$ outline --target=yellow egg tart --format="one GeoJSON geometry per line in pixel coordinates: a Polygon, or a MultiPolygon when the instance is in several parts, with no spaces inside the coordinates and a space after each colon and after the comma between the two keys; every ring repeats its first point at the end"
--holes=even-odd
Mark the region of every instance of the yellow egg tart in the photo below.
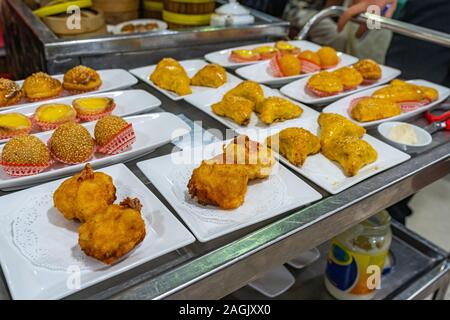
{"type": "Polygon", "coordinates": [[[100,119],[112,113],[116,106],[115,102],[112,98],[104,97],[86,97],[84,98],[80,98],[73,100],[72,104],[75,109],[77,113],[78,118],[83,121],[92,121],[100,119]]]}
{"type": "Polygon", "coordinates": [[[261,60],[265,60],[270,59],[278,53],[280,51],[276,48],[271,46],[261,46],[254,49],[252,50],[257,53],[258,53],[261,60]]]}
{"type": "Polygon", "coordinates": [[[26,116],[22,114],[18,113],[9,113],[5,114],[0,114],[0,139],[7,139],[16,136],[26,134],[30,132],[32,128],[32,121],[26,116]]]}
{"type": "Polygon", "coordinates": [[[76,121],[77,114],[74,108],[69,105],[64,104],[52,103],[44,104],[37,108],[33,117],[34,122],[38,126],[40,130],[45,131],[51,130],[55,129],[64,123],[76,121]]]}
{"type": "Polygon", "coordinates": [[[296,55],[300,53],[301,51],[301,49],[297,47],[286,41],[277,41],[275,45],[275,49],[276,47],[281,53],[296,54],[296,55]]]}

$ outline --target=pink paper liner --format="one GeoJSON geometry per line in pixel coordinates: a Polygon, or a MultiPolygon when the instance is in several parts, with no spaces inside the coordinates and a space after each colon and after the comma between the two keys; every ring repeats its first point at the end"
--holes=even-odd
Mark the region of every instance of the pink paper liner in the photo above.
{"type": "Polygon", "coordinates": [[[339,63],[339,62],[336,64],[328,66],[323,66],[322,64],[321,69],[325,70],[330,69],[336,67],[339,63]]]}
{"type": "Polygon", "coordinates": [[[2,169],[9,175],[11,176],[18,177],[35,175],[40,173],[47,169],[51,164],[51,160],[49,163],[45,164],[38,165],[32,164],[17,164],[1,162],[2,169]]]}
{"type": "Polygon", "coordinates": [[[75,118],[76,119],[66,121],[62,121],[55,123],[51,123],[42,121],[38,121],[35,117],[35,115],[34,114],[31,118],[32,122],[37,126],[40,131],[48,131],[53,130],[57,128],[61,125],[65,123],[73,121],[78,122],[79,122],[79,120],[75,118]]]}
{"type": "Polygon", "coordinates": [[[236,54],[230,54],[229,59],[231,62],[238,63],[251,62],[260,60],[260,59],[259,55],[255,56],[255,58],[251,59],[247,59],[243,58],[236,54]]]}
{"type": "Polygon", "coordinates": [[[300,60],[302,64],[302,73],[310,73],[314,72],[319,71],[321,70],[321,66],[315,63],[305,59],[301,58],[300,59],[300,60]]]}
{"type": "Polygon", "coordinates": [[[282,77],[284,76],[279,65],[279,60],[281,56],[281,54],[277,54],[272,58],[270,59],[269,68],[269,72],[272,76],[277,77],[282,77]]]}
{"type": "Polygon", "coordinates": [[[341,92],[335,92],[329,93],[318,90],[311,88],[308,86],[306,86],[306,90],[310,95],[320,97],[327,97],[336,95],[340,93],[341,92]]]}
{"type": "Polygon", "coordinates": [[[1,135],[0,133],[0,140],[10,139],[17,136],[27,134],[31,132],[32,128],[32,126],[29,128],[25,129],[17,130],[12,134],[6,135],[1,135]]]}
{"type": "Polygon", "coordinates": [[[49,148],[51,157],[55,160],[59,162],[64,164],[73,165],[83,163],[90,160],[93,156],[96,150],[95,144],[91,153],[87,158],[82,161],[78,162],[70,162],[63,160],[59,158],[52,152],[50,148],[51,142],[51,138],[50,138],[47,143],[48,147],[49,148]]]}
{"type": "Polygon", "coordinates": [[[111,114],[114,109],[115,109],[116,105],[114,102],[111,107],[100,113],[92,114],[81,114],[77,112],[77,117],[82,121],[89,122],[93,121],[98,120],[106,116],[111,114]]]}
{"type": "Polygon", "coordinates": [[[109,154],[111,155],[121,153],[128,149],[136,140],[136,136],[132,124],[130,124],[124,128],[109,142],[103,146],[99,146],[96,150],[100,153],[109,154]]]}
{"type": "Polygon", "coordinates": [[[403,112],[409,112],[417,109],[428,104],[430,102],[427,100],[423,100],[421,101],[404,101],[398,102],[403,112]]]}

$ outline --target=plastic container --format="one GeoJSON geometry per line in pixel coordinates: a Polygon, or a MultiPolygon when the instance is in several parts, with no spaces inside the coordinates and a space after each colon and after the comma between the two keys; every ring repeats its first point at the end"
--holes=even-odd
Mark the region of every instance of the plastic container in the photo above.
{"type": "Polygon", "coordinates": [[[373,298],[376,292],[376,288],[381,286],[381,277],[386,258],[389,252],[392,236],[390,225],[391,219],[389,215],[386,211],[382,211],[338,236],[333,239],[328,255],[327,268],[325,274],[325,285],[330,294],[336,298],[342,300],[368,300],[373,298]]]}

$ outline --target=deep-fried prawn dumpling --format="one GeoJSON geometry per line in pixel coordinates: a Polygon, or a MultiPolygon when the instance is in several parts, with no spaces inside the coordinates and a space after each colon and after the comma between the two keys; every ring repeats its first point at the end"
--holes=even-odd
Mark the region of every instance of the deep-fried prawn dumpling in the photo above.
{"type": "Polygon", "coordinates": [[[242,126],[246,126],[250,121],[254,105],[253,101],[237,96],[225,96],[223,100],[211,106],[213,112],[217,115],[226,117],[231,119],[238,124],[242,126]]]}
{"type": "Polygon", "coordinates": [[[359,100],[356,104],[351,110],[351,114],[352,118],[358,121],[363,122],[373,121],[381,119],[389,118],[401,114],[401,107],[396,103],[387,99],[383,99],[367,97],[359,100]]]}
{"type": "Polygon", "coordinates": [[[76,219],[82,222],[88,221],[96,214],[104,212],[108,206],[114,202],[116,198],[116,190],[111,177],[109,175],[99,172],[94,172],[88,163],[81,173],[74,176],[64,181],[58,188],[53,195],[54,205],[68,220],[76,219]]]}
{"type": "Polygon", "coordinates": [[[208,64],[196,73],[191,80],[191,84],[195,86],[200,86],[217,88],[221,86],[227,82],[227,76],[226,72],[224,68],[216,64],[208,64]]]}
{"type": "Polygon", "coordinates": [[[269,147],[275,151],[277,151],[287,159],[291,163],[297,166],[303,165],[306,159],[309,155],[318,153],[321,150],[320,139],[306,129],[293,127],[285,129],[274,135],[267,138],[266,142],[269,147]]]}
{"type": "Polygon", "coordinates": [[[129,252],[137,246],[145,238],[146,232],[145,223],[141,215],[141,210],[142,206],[138,199],[133,199],[127,198],[118,205],[114,204],[108,206],[106,210],[101,214],[97,214],[90,220],[79,227],[79,243],[80,247],[85,254],[101,261],[107,264],[111,264],[115,261],[129,252]]]}
{"type": "Polygon", "coordinates": [[[338,162],[342,167],[346,175],[351,177],[357,175],[360,169],[365,166],[376,161],[378,156],[376,150],[367,142],[355,136],[345,136],[341,138],[334,139],[328,143],[322,145],[322,154],[330,160],[338,162]]]}
{"type": "Polygon", "coordinates": [[[154,71],[150,77],[150,80],[159,87],[166,90],[172,91],[180,95],[185,95],[193,93],[190,87],[190,80],[186,72],[179,62],[171,58],[164,58],[159,62],[154,71]]]}
{"type": "Polygon", "coordinates": [[[257,112],[259,112],[259,117],[261,121],[267,124],[270,124],[274,122],[287,120],[296,118],[300,117],[303,112],[302,108],[288,100],[280,97],[269,97],[257,106],[257,112]]]}
{"type": "Polygon", "coordinates": [[[321,113],[318,120],[321,130],[321,134],[320,136],[322,145],[323,145],[334,139],[346,136],[355,136],[360,138],[367,132],[364,128],[358,125],[344,117],[338,114],[328,113],[321,113]]]}
{"type": "Polygon", "coordinates": [[[208,163],[204,161],[199,167],[194,170],[188,185],[189,194],[192,198],[197,197],[198,202],[203,205],[211,204],[219,207],[223,209],[233,209],[237,208],[243,204],[247,190],[248,179],[248,175],[244,167],[232,164],[226,164],[208,163]]]}
{"type": "Polygon", "coordinates": [[[253,81],[243,81],[238,85],[234,88],[227,92],[224,97],[225,98],[229,96],[237,96],[245,98],[251,101],[256,105],[264,100],[264,93],[262,87],[257,83],[253,81]]]}

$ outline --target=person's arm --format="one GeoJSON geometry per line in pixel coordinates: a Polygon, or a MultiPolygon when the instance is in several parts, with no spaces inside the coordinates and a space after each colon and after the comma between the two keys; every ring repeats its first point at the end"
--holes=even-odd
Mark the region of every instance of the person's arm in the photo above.
{"type": "MultiPolygon", "coordinates": [[[[397,0],[354,0],[352,4],[343,15],[339,18],[337,26],[338,32],[341,32],[348,21],[355,16],[359,15],[361,13],[366,12],[369,6],[374,5],[378,6],[382,15],[389,18],[393,16],[397,5],[397,0]],[[387,10],[383,15],[383,11],[388,4],[390,5],[387,10]]],[[[361,23],[361,24],[356,34],[358,38],[362,36],[368,29],[366,23],[361,23]]]]}

